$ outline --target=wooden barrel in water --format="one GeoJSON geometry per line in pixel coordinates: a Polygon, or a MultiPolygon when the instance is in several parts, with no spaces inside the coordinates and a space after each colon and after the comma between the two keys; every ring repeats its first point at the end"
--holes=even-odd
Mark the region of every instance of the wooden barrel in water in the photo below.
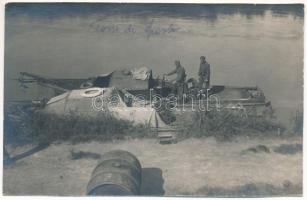
{"type": "Polygon", "coordinates": [[[88,184],[87,189],[87,195],[111,195],[138,195],[140,191],[142,169],[140,163],[136,157],[132,154],[126,151],[118,150],[108,152],[102,156],[100,161],[92,173],[91,178],[88,184]]]}

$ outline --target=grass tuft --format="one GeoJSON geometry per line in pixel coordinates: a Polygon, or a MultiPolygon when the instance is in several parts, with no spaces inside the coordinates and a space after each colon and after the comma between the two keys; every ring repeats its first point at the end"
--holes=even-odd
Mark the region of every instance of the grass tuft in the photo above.
{"type": "Polygon", "coordinates": [[[14,116],[18,116],[19,120],[14,120],[8,115],[6,116],[5,131],[6,138],[13,138],[10,140],[29,141],[40,143],[48,143],[56,141],[66,141],[74,143],[93,141],[106,141],[133,138],[152,137],[154,133],[149,128],[144,125],[139,125],[135,126],[132,122],[118,119],[107,112],[101,112],[95,117],[77,115],[72,112],[66,115],[61,116],[53,114],[46,114],[42,112],[31,112],[23,115],[19,112],[14,116]]]}
{"type": "Polygon", "coordinates": [[[270,118],[262,117],[248,116],[243,113],[239,111],[229,110],[223,110],[219,111],[215,110],[209,111],[197,111],[193,112],[190,118],[187,117],[183,119],[185,121],[176,124],[179,128],[181,130],[181,134],[185,137],[204,137],[213,136],[220,140],[227,140],[231,139],[235,136],[243,135],[248,136],[273,135],[277,136],[283,133],[286,129],[283,125],[270,118]]]}

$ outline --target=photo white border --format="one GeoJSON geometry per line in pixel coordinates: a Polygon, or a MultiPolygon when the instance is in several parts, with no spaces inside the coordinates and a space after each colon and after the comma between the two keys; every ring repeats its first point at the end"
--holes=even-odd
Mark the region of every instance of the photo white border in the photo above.
{"type": "MultiPolygon", "coordinates": [[[[306,14],[306,1],[302,0],[245,0],[247,1],[239,0],[78,0],[64,0],[60,1],[56,0],[31,0],[33,1],[25,0],[0,0],[0,22],[1,20],[0,34],[2,42],[0,42],[0,49],[1,53],[0,60],[1,66],[0,73],[1,77],[0,94],[1,101],[0,102],[0,129],[2,133],[0,137],[1,139],[1,143],[3,146],[3,120],[4,84],[4,33],[5,11],[5,4],[10,3],[52,3],[50,2],[59,3],[71,2],[82,3],[128,3],[188,3],[195,4],[199,3],[218,4],[304,4],[304,60],[306,57],[306,28],[307,23],[305,18],[306,14]]],[[[10,199],[15,200],[19,199],[32,200],[38,200],[45,199],[43,200],[64,199],[72,200],[79,199],[90,200],[97,199],[132,200],[137,199],[141,200],[154,199],[161,199],[170,200],[176,198],[176,200],[196,199],[204,199],[208,200],[215,199],[221,200],[238,199],[239,198],[211,198],[191,197],[122,197],[79,197],[45,196],[2,196],[3,192],[3,162],[1,162],[0,167],[0,175],[2,180],[0,182],[0,199],[10,199]]],[[[306,191],[306,175],[304,172],[306,168],[306,155],[304,147],[306,143],[306,137],[303,137],[303,197],[273,197],[265,198],[265,200],[272,200],[301,199],[305,197],[306,191]]],[[[307,89],[305,86],[304,88],[304,110],[307,106],[306,97],[307,89]]],[[[306,131],[306,126],[307,120],[304,115],[304,131],[303,135],[305,135],[306,131]]],[[[0,148],[0,159],[3,160],[3,148],[0,148]]],[[[304,72],[306,68],[306,63],[304,61],[304,72]]],[[[251,198],[254,200],[264,198],[251,198]]],[[[304,75],[304,84],[305,82],[305,73],[304,75]]],[[[240,198],[239,199],[246,199],[244,198],[240,198]]]]}

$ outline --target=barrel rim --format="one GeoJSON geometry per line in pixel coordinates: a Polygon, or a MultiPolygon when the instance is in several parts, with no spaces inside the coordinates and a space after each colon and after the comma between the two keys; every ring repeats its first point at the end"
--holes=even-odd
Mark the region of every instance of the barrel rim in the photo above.
{"type": "Polygon", "coordinates": [[[91,193],[92,191],[98,187],[105,185],[115,185],[120,186],[127,190],[128,191],[132,191],[132,193],[139,194],[140,190],[141,183],[139,184],[137,184],[135,180],[133,180],[133,178],[125,174],[116,173],[116,174],[109,172],[102,172],[104,173],[100,173],[93,177],[92,176],[87,186],[87,194],[91,193]],[[107,180],[109,181],[104,181],[104,182],[100,184],[96,183],[96,184],[93,183],[96,178],[103,175],[105,176],[105,175],[109,174],[113,176],[117,176],[121,178],[119,179],[123,179],[123,177],[127,178],[131,184],[133,184],[134,187],[130,188],[126,187],[123,185],[119,183],[117,183],[113,181],[107,180]],[[131,181],[132,179],[133,181],[131,181]]]}
{"type": "Polygon", "coordinates": [[[132,177],[124,173],[125,172],[118,171],[115,173],[111,171],[107,172],[109,171],[102,171],[100,172],[94,173],[93,171],[91,178],[92,179],[93,179],[101,174],[111,174],[115,175],[113,174],[123,175],[129,177],[135,184],[135,185],[140,187],[141,185],[142,179],[142,175],[140,171],[139,174],[140,174],[138,178],[134,178],[132,175],[132,177]]]}
{"type": "MultiPolygon", "coordinates": [[[[133,196],[133,192],[132,192],[128,189],[130,188],[124,187],[121,185],[115,184],[111,182],[106,182],[106,183],[99,185],[95,186],[94,188],[89,191],[87,191],[87,195],[90,195],[94,192],[93,191],[100,187],[102,187],[108,185],[113,185],[121,188],[128,193],[132,194],[130,195],[133,196]]],[[[100,196],[105,196],[103,195],[102,195],[100,196]]]]}
{"type": "MultiPolygon", "coordinates": [[[[130,156],[138,166],[139,167],[141,168],[141,165],[139,161],[136,156],[129,152],[124,150],[114,150],[107,152],[102,155],[100,161],[98,162],[103,162],[103,161],[111,159],[115,159],[117,157],[113,158],[103,158],[107,156],[113,156],[111,155],[115,153],[119,153],[119,155],[121,155],[125,154],[130,156]]],[[[122,156],[121,159],[123,159],[124,160],[122,156]]]]}
{"type": "Polygon", "coordinates": [[[140,173],[142,172],[142,168],[140,166],[140,168],[137,166],[136,166],[125,160],[119,159],[107,159],[109,160],[104,160],[99,163],[94,169],[91,175],[93,176],[94,172],[100,167],[104,164],[108,163],[106,162],[110,162],[119,161],[124,162],[126,163],[133,168],[138,172],[140,173]]]}

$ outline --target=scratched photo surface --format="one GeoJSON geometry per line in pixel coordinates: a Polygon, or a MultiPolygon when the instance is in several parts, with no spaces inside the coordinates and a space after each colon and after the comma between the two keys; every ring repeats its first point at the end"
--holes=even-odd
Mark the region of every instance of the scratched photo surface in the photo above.
{"type": "Polygon", "coordinates": [[[19,158],[18,156],[32,148],[35,139],[25,142],[9,134],[10,126],[6,126],[4,141],[6,146],[5,150],[12,158],[17,157],[12,163],[3,166],[3,191],[5,195],[86,195],[87,186],[98,157],[109,150],[122,149],[133,153],[140,161],[143,171],[140,195],[150,196],[177,195],[202,196],[248,196],[302,196],[302,134],[292,134],[294,124],[303,110],[304,14],[304,5],[300,4],[270,5],[236,4],[143,4],[121,3],[8,3],[5,8],[4,95],[4,109],[8,108],[9,102],[30,101],[42,98],[50,98],[55,96],[52,89],[33,84],[30,88],[21,87],[17,79],[21,72],[33,73],[43,77],[72,79],[93,77],[117,70],[144,67],[151,69],[154,76],[162,78],[164,74],[174,69],[174,61],[178,59],[185,70],[188,78],[195,77],[198,81],[199,58],[204,55],[211,67],[210,84],[243,87],[256,86],[260,88],[273,107],[278,120],[286,130],[281,133],[278,127],[278,137],[272,136],[251,139],[250,136],[241,136],[233,140],[221,141],[212,137],[191,137],[172,145],[162,145],[157,142],[155,137],[108,141],[89,140],[75,143],[65,142],[56,142],[19,158]],[[74,152],[85,152],[84,158],[73,159],[74,152]],[[293,135],[287,136],[288,131],[293,135]]]}

